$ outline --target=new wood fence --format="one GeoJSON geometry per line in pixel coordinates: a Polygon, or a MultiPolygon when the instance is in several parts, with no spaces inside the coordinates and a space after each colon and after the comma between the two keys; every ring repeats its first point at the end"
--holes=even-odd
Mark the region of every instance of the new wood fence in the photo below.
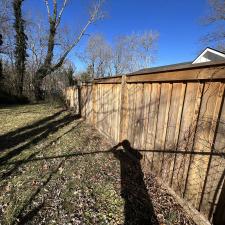
{"type": "MultiPolygon", "coordinates": [[[[225,88],[225,62],[195,65],[155,70],[143,71],[143,73],[117,77],[97,79],[91,84],[85,84],[80,87],[80,94],[81,114],[89,122],[93,124],[103,133],[116,142],[128,139],[134,148],[140,150],[144,157],[144,167],[163,179],[177,194],[186,200],[215,224],[225,224],[225,186],[224,182],[225,168],[225,88]]],[[[72,107],[78,106],[78,88],[72,87],[67,89],[67,100],[72,107]]]]}

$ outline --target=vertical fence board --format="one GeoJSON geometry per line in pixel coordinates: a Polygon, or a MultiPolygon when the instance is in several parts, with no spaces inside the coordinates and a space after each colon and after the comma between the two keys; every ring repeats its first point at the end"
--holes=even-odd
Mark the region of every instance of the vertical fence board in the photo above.
{"type": "Polygon", "coordinates": [[[120,110],[121,108],[120,117],[120,135],[119,140],[121,141],[127,139],[128,120],[128,91],[126,81],[126,76],[123,76],[122,78],[121,93],[121,105],[120,110]]]}
{"type": "MultiPolygon", "coordinates": [[[[161,150],[163,151],[165,143],[166,134],[168,118],[169,109],[170,105],[171,91],[171,84],[167,83],[163,83],[162,85],[161,83],[161,90],[159,108],[157,123],[157,126],[155,144],[155,149],[157,150],[161,150]]],[[[158,174],[162,171],[161,170],[163,156],[163,152],[161,153],[155,154],[153,158],[153,169],[157,175],[158,174]]]]}
{"type": "Polygon", "coordinates": [[[113,107],[113,116],[112,120],[115,122],[112,124],[113,134],[112,136],[115,141],[116,135],[116,128],[117,130],[116,125],[116,98],[115,100],[116,92],[116,84],[113,84],[113,89],[112,91],[113,99],[112,103],[113,107]]]}
{"type": "Polygon", "coordinates": [[[132,113],[132,104],[133,106],[132,97],[132,91],[131,93],[132,88],[132,84],[128,84],[126,85],[127,89],[127,100],[128,98],[127,103],[128,112],[127,115],[127,122],[128,120],[126,135],[127,139],[130,140],[131,132],[131,127],[132,119],[131,121],[132,113]]]}
{"type": "Polygon", "coordinates": [[[96,127],[98,127],[99,123],[99,101],[100,103],[99,96],[99,84],[95,84],[96,86],[96,127]]]}
{"type": "Polygon", "coordinates": [[[116,112],[117,116],[117,126],[116,126],[117,128],[116,141],[119,142],[120,136],[120,129],[119,131],[120,126],[120,122],[121,108],[121,85],[117,84],[117,95],[115,96],[117,99],[117,114],[116,112]]]}
{"type": "Polygon", "coordinates": [[[97,112],[97,85],[95,84],[93,84],[93,88],[92,91],[93,89],[92,96],[92,122],[96,127],[97,121],[97,114],[96,116],[97,112]]]}
{"type": "MultiPolygon", "coordinates": [[[[180,128],[181,118],[183,108],[185,92],[186,88],[186,84],[180,83],[174,83],[173,85],[169,115],[168,121],[167,134],[166,138],[165,149],[170,150],[175,150],[177,146],[179,132],[180,128]]],[[[171,178],[174,164],[174,154],[170,153],[166,154],[164,154],[164,159],[162,169],[162,177],[169,185],[171,178]]]]}
{"type": "Polygon", "coordinates": [[[99,125],[99,123],[100,119],[99,121],[100,107],[100,97],[99,84],[96,84],[97,99],[96,103],[97,107],[95,108],[97,108],[96,115],[97,120],[96,127],[100,126],[99,125]]]}
{"type": "Polygon", "coordinates": [[[135,109],[136,107],[135,111],[134,124],[134,147],[138,149],[141,149],[141,147],[142,133],[144,124],[143,123],[143,114],[144,110],[143,99],[143,84],[137,84],[136,94],[135,109]]]}
{"type": "Polygon", "coordinates": [[[102,123],[101,127],[102,131],[103,132],[107,134],[105,129],[106,127],[106,119],[107,117],[105,113],[106,104],[107,92],[106,90],[107,86],[108,85],[104,85],[104,87],[102,84],[102,94],[101,98],[102,97],[101,101],[102,113],[102,123]]]}
{"type": "MultiPolygon", "coordinates": [[[[155,149],[155,140],[157,124],[159,106],[160,98],[160,89],[161,87],[159,83],[153,83],[151,86],[152,89],[151,94],[150,106],[149,111],[148,126],[146,142],[146,149],[152,150],[150,149],[155,149]]],[[[154,153],[149,152],[147,155],[147,158],[150,163],[150,167],[151,169],[153,165],[153,161],[154,153]]]]}
{"type": "Polygon", "coordinates": [[[135,97],[136,85],[134,84],[130,84],[128,85],[129,89],[129,116],[128,133],[128,138],[131,144],[133,145],[133,140],[134,128],[134,124],[135,108],[135,97]]]}
{"type": "Polygon", "coordinates": [[[108,132],[110,137],[112,137],[112,109],[113,111],[112,104],[113,99],[112,88],[112,84],[109,84],[109,92],[108,107],[108,121],[109,125],[108,130],[109,128],[108,132]]]}
{"type": "MultiPolygon", "coordinates": [[[[192,151],[193,141],[194,136],[196,127],[196,121],[199,113],[200,103],[202,92],[202,84],[196,83],[188,83],[187,85],[184,104],[183,109],[181,124],[178,141],[177,147],[177,151],[184,151],[188,152],[192,151]]],[[[186,177],[188,176],[190,160],[190,155],[175,154],[173,171],[172,178],[172,186],[181,196],[185,191],[185,187],[186,177]]]]}
{"type": "MultiPolygon", "coordinates": [[[[152,90],[151,84],[147,83],[145,83],[143,89],[144,87],[143,94],[144,107],[143,112],[143,132],[141,144],[142,145],[142,149],[149,149],[147,145],[148,134],[149,118],[149,113],[151,101],[151,88],[152,90]]],[[[143,166],[147,169],[149,165],[149,161],[150,155],[151,153],[144,152],[143,155],[143,166]]]]}

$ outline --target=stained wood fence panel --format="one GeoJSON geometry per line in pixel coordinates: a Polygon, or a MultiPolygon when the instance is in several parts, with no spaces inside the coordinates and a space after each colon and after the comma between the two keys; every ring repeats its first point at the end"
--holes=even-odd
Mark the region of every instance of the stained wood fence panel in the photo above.
{"type": "Polygon", "coordinates": [[[127,138],[133,147],[141,151],[143,155],[143,166],[160,177],[180,196],[184,198],[211,221],[223,221],[219,219],[214,215],[221,215],[222,202],[221,198],[224,194],[225,158],[225,104],[224,100],[225,90],[225,63],[202,66],[192,66],[188,68],[170,71],[157,71],[150,74],[124,76],[94,80],[93,84],[84,84],[80,88],[70,87],[65,91],[66,99],[70,106],[74,108],[79,104],[79,90],[81,98],[81,114],[100,131],[117,143],[127,138]]]}
{"type": "MultiPolygon", "coordinates": [[[[177,148],[179,133],[180,129],[181,119],[184,101],[185,92],[186,88],[186,84],[180,83],[174,83],[172,89],[171,102],[168,116],[169,115],[167,127],[167,131],[165,145],[164,149],[173,150],[177,148]]],[[[168,183],[166,184],[170,184],[173,173],[174,164],[175,156],[174,154],[164,154],[164,156],[162,166],[162,178],[168,183]]]]}

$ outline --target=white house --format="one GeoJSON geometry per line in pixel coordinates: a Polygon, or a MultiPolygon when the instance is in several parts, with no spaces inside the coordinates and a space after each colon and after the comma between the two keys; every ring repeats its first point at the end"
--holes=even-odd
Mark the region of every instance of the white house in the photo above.
{"type": "Polygon", "coordinates": [[[225,60],[225,53],[219,51],[208,47],[192,62],[192,64],[208,62],[212,61],[216,61],[225,60]]]}

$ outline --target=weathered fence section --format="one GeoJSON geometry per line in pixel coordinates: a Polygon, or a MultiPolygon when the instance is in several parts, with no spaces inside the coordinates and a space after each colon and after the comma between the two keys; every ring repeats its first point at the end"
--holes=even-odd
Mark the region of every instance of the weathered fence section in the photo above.
{"type": "MultiPolygon", "coordinates": [[[[222,224],[225,219],[224,205],[225,199],[224,177],[225,171],[225,62],[222,62],[161,69],[163,70],[146,70],[142,72],[125,76],[97,79],[91,84],[81,85],[81,99],[82,115],[91,123],[95,125],[98,129],[116,142],[128,139],[134,148],[143,151],[145,169],[149,169],[164,180],[177,194],[185,199],[210,220],[217,224],[222,224]]],[[[77,99],[76,88],[70,88],[74,94],[67,95],[71,106],[77,99]]]]}
{"type": "Polygon", "coordinates": [[[74,86],[75,87],[68,87],[65,91],[65,98],[67,105],[75,111],[75,113],[79,114],[79,109],[80,111],[79,106],[80,106],[79,101],[79,90],[78,88],[74,86]]]}

